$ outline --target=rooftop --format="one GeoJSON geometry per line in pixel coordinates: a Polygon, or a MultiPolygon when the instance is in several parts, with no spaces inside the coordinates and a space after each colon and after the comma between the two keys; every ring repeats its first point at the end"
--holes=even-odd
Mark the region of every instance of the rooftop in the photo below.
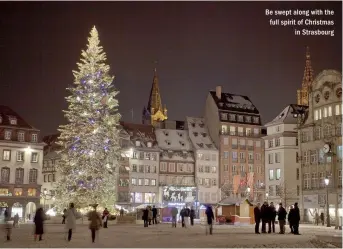
{"type": "Polygon", "coordinates": [[[299,105],[295,104],[291,104],[286,107],[285,107],[281,113],[270,122],[266,124],[265,125],[265,126],[269,126],[281,124],[297,124],[298,120],[298,118],[300,115],[304,115],[306,116],[308,112],[308,107],[306,106],[299,105]]]}
{"type": "Polygon", "coordinates": [[[204,118],[188,117],[186,117],[186,121],[189,133],[189,137],[191,141],[193,146],[197,149],[208,150],[216,150],[216,148],[210,136],[209,135],[208,130],[205,124],[204,118]]]}
{"type": "Polygon", "coordinates": [[[156,129],[155,133],[156,135],[157,142],[159,147],[164,150],[177,151],[190,151],[192,150],[192,146],[191,142],[189,138],[188,131],[186,130],[163,129],[162,129],[156,129]]]}
{"type": "Polygon", "coordinates": [[[8,126],[22,128],[27,129],[38,130],[26,122],[22,117],[9,107],[8,106],[0,105],[0,126],[8,126]]]}

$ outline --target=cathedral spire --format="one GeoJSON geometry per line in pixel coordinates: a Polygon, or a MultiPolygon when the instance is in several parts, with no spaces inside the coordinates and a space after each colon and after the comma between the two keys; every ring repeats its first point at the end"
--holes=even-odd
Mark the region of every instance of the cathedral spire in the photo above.
{"type": "MultiPolygon", "coordinates": [[[[161,96],[159,88],[159,81],[156,66],[154,69],[154,73],[152,85],[149,98],[148,103],[146,110],[148,113],[147,118],[149,115],[150,122],[153,126],[154,125],[158,122],[167,119],[167,109],[162,106],[161,96]]],[[[146,123],[147,120],[144,120],[144,116],[143,118],[143,123],[146,123]]]]}
{"type": "Polygon", "coordinates": [[[307,45],[306,52],[306,57],[304,73],[302,84],[302,88],[297,91],[297,104],[299,105],[303,105],[308,106],[309,104],[309,91],[310,91],[313,80],[313,71],[311,63],[311,59],[309,47],[307,45]]]}

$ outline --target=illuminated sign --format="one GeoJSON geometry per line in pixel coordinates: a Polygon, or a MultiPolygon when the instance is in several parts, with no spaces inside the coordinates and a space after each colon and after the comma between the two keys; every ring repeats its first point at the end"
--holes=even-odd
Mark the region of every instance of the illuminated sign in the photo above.
{"type": "Polygon", "coordinates": [[[183,187],[165,186],[167,187],[163,187],[163,196],[162,198],[164,202],[173,203],[187,203],[194,202],[196,199],[196,188],[194,187],[183,187]]]}

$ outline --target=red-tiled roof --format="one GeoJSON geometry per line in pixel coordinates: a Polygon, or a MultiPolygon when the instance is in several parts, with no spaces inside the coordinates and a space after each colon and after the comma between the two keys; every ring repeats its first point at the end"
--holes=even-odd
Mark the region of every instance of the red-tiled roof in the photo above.
{"type": "Polygon", "coordinates": [[[8,106],[0,105],[0,113],[1,121],[0,126],[10,126],[15,127],[29,129],[31,129],[38,130],[26,122],[23,118],[9,107],[8,106]],[[15,125],[11,124],[10,121],[10,117],[16,118],[17,120],[17,124],[15,125]]]}

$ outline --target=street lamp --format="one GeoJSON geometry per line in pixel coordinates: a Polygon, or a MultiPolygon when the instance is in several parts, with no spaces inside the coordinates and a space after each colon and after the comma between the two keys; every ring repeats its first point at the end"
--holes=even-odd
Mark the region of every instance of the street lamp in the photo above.
{"type": "Polygon", "coordinates": [[[268,199],[269,193],[266,193],[266,199],[268,203],[268,199]]]}
{"type": "Polygon", "coordinates": [[[324,180],[326,187],[326,205],[327,221],[327,227],[331,227],[330,222],[329,207],[329,192],[328,190],[329,180],[330,179],[326,178],[324,180]]]}
{"type": "Polygon", "coordinates": [[[247,190],[247,195],[249,201],[250,198],[250,191],[251,191],[250,187],[247,187],[246,192],[247,190]]]}
{"type": "Polygon", "coordinates": [[[46,200],[55,200],[55,196],[51,194],[48,194],[48,190],[45,188],[44,188],[42,193],[41,195],[44,201],[43,203],[44,211],[46,208],[46,200]]]}

